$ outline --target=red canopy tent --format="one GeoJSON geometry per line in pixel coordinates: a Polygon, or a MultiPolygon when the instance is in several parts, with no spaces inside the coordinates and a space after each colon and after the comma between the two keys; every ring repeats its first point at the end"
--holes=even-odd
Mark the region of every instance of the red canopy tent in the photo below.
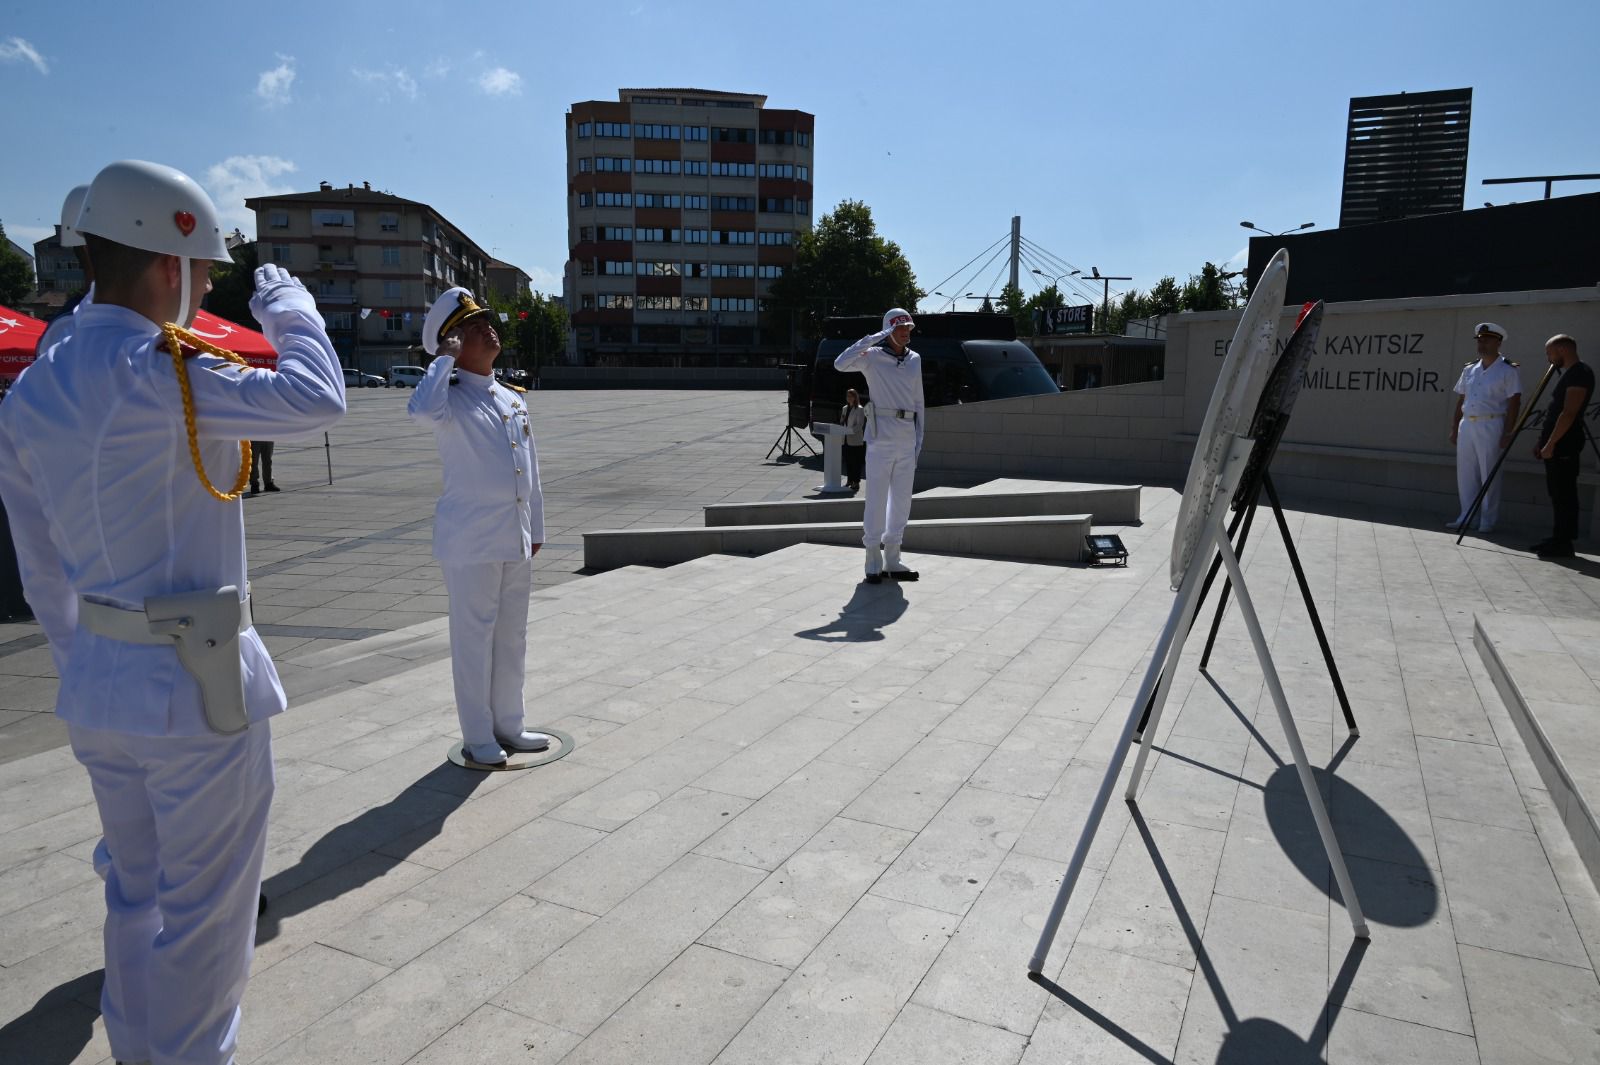
{"type": "Polygon", "coordinates": [[[31,316],[0,306],[0,378],[16,378],[34,359],[37,343],[45,331],[46,323],[31,316]]]}
{"type": "MultiPolygon", "coordinates": [[[[192,330],[195,334],[212,343],[245,357],[251,366],[276,369],[277,354],[263,335],[201,309],[197,314],[192,330]]],[[[14,378],[34,361],[37,344],[46,328],[47,323],[0,305],[0,377],[14,378]]]]}

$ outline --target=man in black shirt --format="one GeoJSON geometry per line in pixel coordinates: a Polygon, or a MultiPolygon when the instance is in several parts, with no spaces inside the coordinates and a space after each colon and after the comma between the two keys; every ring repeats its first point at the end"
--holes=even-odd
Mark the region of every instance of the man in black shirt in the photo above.
{"type": "Polygon", "coordinates": [[[1587,404],[1594,394],[1595,376],[1591,368],[1578,360],[1577,343],[1570,335],[1558,334],[1547,341],[1545,348],[1548,362],[1558,369],[1559,375],[1534,454],[1545,463],[1547,490],[1551,499],[1554,519],[1552,536],[1531,548],[1542,558],[1573,557],[1573,542],[1578,536],[1578,503],[1577,482],[1580,456],[1586,431],[1583,419],[1587,404]]]}

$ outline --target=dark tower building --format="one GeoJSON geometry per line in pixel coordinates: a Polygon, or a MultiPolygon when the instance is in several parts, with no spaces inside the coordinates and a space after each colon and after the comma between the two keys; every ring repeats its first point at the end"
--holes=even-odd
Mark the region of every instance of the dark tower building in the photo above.
{"type": "Polygon", "coordinates": [[[1354,98],[1350,101],[1340,227],[1459,211],[1463,210],[1471,110],[1471,88],[1354,98]]]}

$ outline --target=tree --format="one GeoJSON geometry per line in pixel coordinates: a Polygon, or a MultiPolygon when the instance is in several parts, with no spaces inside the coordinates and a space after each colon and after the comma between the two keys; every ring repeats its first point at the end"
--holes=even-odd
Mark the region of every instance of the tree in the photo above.
{"type": "Polygon", "coordinates": [[[1099,332],[1122,336],[1129,322],[1149,317],[1153,314],[1149,298],[1140,294],[1135,289],[1124,292],[1120,301],[1105,314],[1099,332]]]}
{"type": "Polygon", "coordinates": [[[541,366],[558,361],[565,349],[569,325],[568,313],[558,299],[536,292],[521,292],[514,298],[509,299],[490,293],[489,306],[497,312],[495,326],[503,345],[502,365],[519,367],[537,375],[541,366]],[[506,314],[506,321],[499,321],[498,314],[506,314]]]}
{"type": "Polygon", "coordinates": [[[253,316],[249,307],[249,301],[254,289],[254,274],[259,264],[258,246],[252,242],[247,242],[234,249],[231,263],[213,265],[210,272],[213,288],[202,303],[206,310],[225,319],[253,327],[253,316]]]}
{"type": "Polygon", "coordinates": [[[1161,278],[1148,294],[1149,308],[1147,316],[1166,315],[1178,312],[1181,306],[1181,294],[1174,277],[1169,275],[1161,278]]]}
{"type": "Polygon", "coordinates": [[[1010,315],[1015,319],[1017,335],[1022,336],[1032,336],[1034,332],[1031,310],[1019,287],[1008,282],[1000,293],[999,313],[1010,315]]]}
{"type": "Polygon", "coordinates": [[[1198,275],[1191,275],[1181,291],[1180,301],[1182,309],[1188,311],[1210,311],[1228,309],[1233,304],[1225,288],[1221,273],[1213,263],[1206,262],[1198,275]]]}
{"type": "Polygon", "coordinates": [[[3,223],[0,223],[0,303],[13,306],[25,299],[35,286],[33,274],[27,259],[12,249],[5,235],[3,223]]]}
{"type": "Polygon", "coordinates": [[[807,338],[820,335],[822,319],[837,315],[877,315],[894,306],[914,308],[922,296],[911,267],[897,244],[878,234],[869,206],[859,201],[846,200],[820,219],[813,231],[801,234],[796,242],[794,261],[772,286],[766,308],[784,319],[792,319],[807,338]]]}

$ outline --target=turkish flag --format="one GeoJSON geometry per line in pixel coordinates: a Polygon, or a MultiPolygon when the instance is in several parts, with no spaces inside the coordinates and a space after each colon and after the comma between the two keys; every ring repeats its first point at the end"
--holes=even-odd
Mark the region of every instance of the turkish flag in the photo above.
{"type": "Polygon", "coordinates": [[[239,325],[202,309],[198,311],[191,329],[193,333],[217,346],[245,357],[251,366],[268,369],[276,369],[277,354],[262,333],[239,325]]]}
{"type": "Polygon", "coordinates": [[[0,305],[0,377],[14,379],[30,364],[34,361],[37,345],[45,330],[48,323],[0,305]]]}

